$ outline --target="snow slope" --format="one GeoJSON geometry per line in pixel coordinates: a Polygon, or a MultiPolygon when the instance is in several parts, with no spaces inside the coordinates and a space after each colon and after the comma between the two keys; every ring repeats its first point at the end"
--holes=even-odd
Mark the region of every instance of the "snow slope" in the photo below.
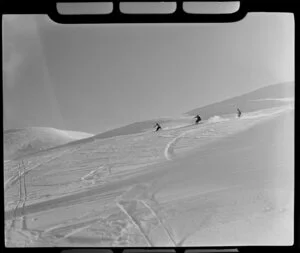
{"type": "MultiPolygon", "coordinates": [[[[136,134],[148,132],[152,132],[156,122],[160,123],[164,130],[170,130],[194,124],[195,120],[193,116],[197,114],[200,114],[203,121],[209,120],[210,121],[216,121],[235,117],[237,104],[243,113],[251,112],[280,106],[288,105],[293,106],[294,104],[294,82],[289,82],[287,83],[282,83],[268,86],[240,96],[199,108],[197,108],[177,117],[170,118],[162,118],[146,120],[146,121],[137,122],[114,129],[104,132],[82,140],[78,140],[71,143],[74,147],[100,139],[112,138],[118,136],[136,134]]],[[[58,147],[50,148],[50,150],[55,149],[62,149],[70,145],[70,143],[66,144],[63,144],[58,147]]],[[[38,152],[39,156],[44,152],[38,152]]]]}
{"type": "Polygon", "coordinates": [[[284,105],[288,103],[293,103],[294,94],[295,86],[294,82],[286,82],[288,83],[283,83],[272,85],[267,86],[245,94],[235,97],[216,103],[212,104],[199,108],[194,109],[185,113],[187,115],[193,115],[200,114],[203,119],[206,119],[215,115],[221,115],[235,113],[236,111],[236,107],[240,108],[242,112],[249,112],[264,109],[271,108],[284,105]]]}
{"type": "Polygon", "coordinates": [[[45,149],[60,145],[76,140],[90,137],[93,135],[87,133],[72,131],[61,130],[53,128],[39,127],[29,127],[31,128],[16,129],[4,130],[4,159],[7,160],[16,159],[21,156],[35,153],[36,152],[45,149]]]}
{"type": "Polygon", "coordinates": [[[293,151],[294,135],[294,111],[291,105],[280,106],[246,113],[241,118],[218,116],[197,125],[173,126],[156,134],[151,131],[134,133],[107,138],[90,138],[33,156],[29,156],[20,161],[9,161],[5,163],[4,173],[5,199],[5,232],[6,246],[20,247],[25,246],[37,247],[68,246],[78,247],[133,246],[167,246],[256,245],[289,245],[293,243],[293,223],[294,155],[293,151]]]}

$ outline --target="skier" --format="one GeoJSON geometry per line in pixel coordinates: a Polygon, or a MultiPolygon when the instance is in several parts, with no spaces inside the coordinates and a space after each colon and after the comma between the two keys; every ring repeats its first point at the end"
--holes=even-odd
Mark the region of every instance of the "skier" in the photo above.
{"type": "Polygon", "coordinates": [[[154,127],[156,127],[155,133],[156,132],[162,129],[160,125],[158,124],[160,123],[156,123],[154,127]]]}
{"type": "Polygon", "coordinates": [[[197,115],[193,118],[196,118],[196,120],[195,124],[197,124],[201,121],[201,117],[198,115],[197,115]]]}
{"type": "Polygon", "coordinates": [[[240,117],[241,117],[241,113],[242,114],[239,108],[237,108],[237,116],[240,117]]]}

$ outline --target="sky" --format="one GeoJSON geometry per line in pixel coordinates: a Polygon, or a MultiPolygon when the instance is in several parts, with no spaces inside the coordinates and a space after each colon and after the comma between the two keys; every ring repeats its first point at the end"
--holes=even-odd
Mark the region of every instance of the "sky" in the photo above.
{"type": "Polygon", "coordinates": [[[292,14],[274,13],[250,13],[240,22],[221,24],[141,24],[65,25],[55,23],[47,15],[3,15],[3,75],[4,129],[20,128],[34,126],[52,127],[61,129],[88,132],[94,134],[135,122],[163,117],[176,117],[187,111],[248,92],[269,85],[294,80],[294,18],[292,14]]]}

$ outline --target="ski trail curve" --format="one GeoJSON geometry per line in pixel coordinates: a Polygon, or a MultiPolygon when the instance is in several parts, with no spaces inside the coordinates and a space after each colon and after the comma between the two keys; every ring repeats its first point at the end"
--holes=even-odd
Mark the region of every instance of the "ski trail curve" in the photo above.
{"type": "Polygon", "coordinates": [[[166,146],[164,152],[165,158],[168,160],[172,160],[172,159],[174,156],[174,147],[181,137],[182,138],[185,134],[185,132],[181,134],[170,141],[166,146]]]}
{"type": "Polygon", "coordinates": [[[189,133],[197,130],[197,128],[195,129],[193,129],[182,132],[181,134],[171,140],[166,146],[164,151],[164,155],[167,160],[172,160],[175,156],[174,152],[174,148],[178,141],[182,138],[187,134],[189,133]]]}

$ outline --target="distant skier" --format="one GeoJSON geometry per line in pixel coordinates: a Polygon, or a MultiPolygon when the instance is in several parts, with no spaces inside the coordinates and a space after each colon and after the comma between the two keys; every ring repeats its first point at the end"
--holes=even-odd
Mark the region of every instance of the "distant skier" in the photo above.
{"type": "Polygon", "coordinates": [[[237,116],[240,117],[241,117],[241,113],[242,114],[239,108],[237,108],[237,116]]]}
{"type": "Polygon", "coordinates": [[[162,129],[159,123],[156,123],[154,127],[156,127],[155,133],[156,132],[162,129]]]}
{"type": "Polygon", "coordinates": [[[197,124],[201,121],[201,117],[198,115],[197,115],[193,118],[196,118],[195,124],[197,124]]]}

